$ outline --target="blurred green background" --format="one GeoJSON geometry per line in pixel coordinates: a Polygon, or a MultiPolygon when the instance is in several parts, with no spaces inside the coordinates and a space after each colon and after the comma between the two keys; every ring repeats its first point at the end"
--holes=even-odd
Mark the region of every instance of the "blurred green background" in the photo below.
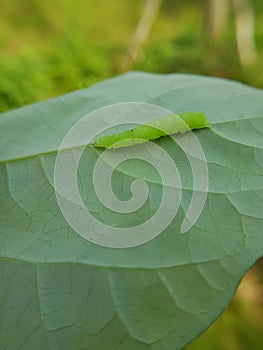
{"type": "MultiPolygon", "coordinates": [[[[136,59],[128,64],[125,60],[127,48],[131,42],[136,26],[142,15],[147,0],[11,0],[0,0],[0,111],[20,106],[24,104],[44,99],[87,86],[130,69],[161,73],[178,72],[185,72],[218,76],[242,81],[254,86],[263,87],[262,65],[263,55],[263,0],[247,0],[252,6],[255,16],[255,31],[253,37],[257,55],[251,64],[242,64],[238,55],[235,26],[235,16],[233,3],[244,0],[214,0],[220,4],[226,3],[228,8],[225,18],[225,25],[218,29],[218,33],[212,34],[211,14],[207,10],[208,5],[212,0],[151,0],[160,5],[149,32],[141,46],[136,59]]],[[[220,10],[216,9],[216,22],[220,10]]]]}
{"type": "MultiPolygon", "coordinates": [[[[238,80],[254,86],[263,88],[262,64],[263,60],[263,0],[111,0],[0,0],[0,112],[88,86],[96,82],[129,70],[140,70],[159,73],[181,72],[211,75],[238,80]],[[251,33],[247,38],[245,33],[251,33]]],[[[261,260],[246,276],[230,305],[218,320],[200,337],[187,347],[187,350],[261,350],[263,345],[263,270],[261,260]]]]}

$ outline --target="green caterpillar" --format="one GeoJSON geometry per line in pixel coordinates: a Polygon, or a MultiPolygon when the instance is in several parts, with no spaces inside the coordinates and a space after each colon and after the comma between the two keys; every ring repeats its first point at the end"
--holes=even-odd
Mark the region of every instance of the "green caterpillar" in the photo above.
{"type": "Polygon", "coordinates": [[[147,142],[149,140],[154,140],[159,138],[165,136],[176,133],[183,133],[190,130],[205,128],[209,127],[208,121],[203,113],[199,112],[184,112],[186,113],[174,114],[170,114],[166,116],[155,119],[146,124],[136,127],[132,129],[110,135],[103,136],[94,141],[94,146],[98,147],[107,148],[119,148],[141,143],[147,142]]]}

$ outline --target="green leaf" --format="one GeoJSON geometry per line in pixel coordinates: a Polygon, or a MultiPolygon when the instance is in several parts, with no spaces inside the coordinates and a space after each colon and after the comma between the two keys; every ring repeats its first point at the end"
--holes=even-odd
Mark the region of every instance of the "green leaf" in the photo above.
{"type": "MultiPolygon", "coordinates": [[[[0,348],[10,350],[60,349],[67,350],[161,350],[180,349],[208,327],[227,306],[242,276],[263,253],[263,136],[263,94],[260,90],[227,80],[187,75],[156,75],[141,73],[130,73],[64,96],[32,105],[0,115],[0,320],[0,348]],[[85,115],[109,104],[130,101],[146,102],[161,106],[176,113],[199,110],[207,116],[211,129],[202,129],[195,133],[205,153],[209,174],[209,190],[204,210],[195,225],[184,235],[180,234],[180,228],[191,199],[193,181],[187,158],[168,136],[155,142],[168,151],[175,160],[180,173],[183,191],[181,205],[175,218],[162,234],[144,245],[125,249],[113,249],[93,244],[76,234],[63,217],[57,202],[54,189],[54,165],[59,145],[70,128],[85,115]]],[[[136,160],[127,161],[117,168],[112,177],[113,190],[123,201],[131,195],[129,188],[133,180],[144,177],[149,186],[149,198],[141,210],[131,218],[109,212],[93,195],[87,168],[95,162],[101,152],[88,146],[80,162],[79,185],[90,211],[101,221],[120,227],[127,222],[132,225],[155,213],[160,194],[160,179],[154,170],[136,160]]]]}

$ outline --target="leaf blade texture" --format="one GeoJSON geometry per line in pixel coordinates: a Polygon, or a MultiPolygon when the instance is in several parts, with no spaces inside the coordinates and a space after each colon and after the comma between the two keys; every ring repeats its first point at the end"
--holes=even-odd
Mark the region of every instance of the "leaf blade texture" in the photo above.
{"type": "MultiPolygon", "coordinates": [[[[263,149],[263,94],[261,90],[227,80],[182,74],[158,75],[134,72],[106,81],[89,88],[2,114],[0,118],[0,308],[1,317],[0,347],[9,350],[58,349],[69,350],[92,349],[109,350],[160,350],[181,349],[209,326],[227,306],[242,276],[262,254],[263,238],[263,149]],[[129,101],[153,103],[179,113],[188,110],[201,110],[207,117],[211,128],[198,131],[197,135],[206,155],[209,172],[209,191],[204,211],[195,225],[186,235],[180,235],[179,229],[190,199],[192,179],[186,166],[187,160],[165,137],[157,141],[170,151],[182,173],[183,198],[177,217],[165,232],[149,243],[130,249],[111,249],[95,245],[78,236],[65,221],[56,202],[53,179],[54,165],[57,150],[67,131],[81,118],[88,113],[110,104],[129,101]]],[[[128,187],[134,179],[145,176],[153,194],[142,215],[153,213],[159,184],[143,166],[130,167],[124,164],[120,169],[114,185],[119,192],[118,183],[128,187]]],[[[112,220],[112,224],[119,225],[119,217],[110,215],[98,203],[88,203],[101,220],[112,220]]],[[[98,154],[93,150],[93,158],[98,154]]]]}

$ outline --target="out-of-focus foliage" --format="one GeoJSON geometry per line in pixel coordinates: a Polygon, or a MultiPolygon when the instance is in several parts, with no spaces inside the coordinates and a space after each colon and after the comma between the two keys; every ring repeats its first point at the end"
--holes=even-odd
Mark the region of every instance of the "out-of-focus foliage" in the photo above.
{"type": "MultiPolygon", "coordinates": [[[[143,9],[144,1],[138,0],[131,1],[79,0],[0,0],[0,111],[4,110],[80,88],[121,72],[123,58],[129,40],[143,9]]],[[[203,0],[174,1],[164,0],[149,38],[145,44],[133,69],[162,73],[171,72],[186,72],[211,75],[236,79],[262,88],[261,65],[263,57],[263,2],[259,0],[252,0],[256,16],[256,41],[259,60],[249,67],[241,68],[239,63],[235,38],[233,15],[230,13],[225,30],[220,38],[209,43],[206,41],[203,30],[203,0]]]]}

